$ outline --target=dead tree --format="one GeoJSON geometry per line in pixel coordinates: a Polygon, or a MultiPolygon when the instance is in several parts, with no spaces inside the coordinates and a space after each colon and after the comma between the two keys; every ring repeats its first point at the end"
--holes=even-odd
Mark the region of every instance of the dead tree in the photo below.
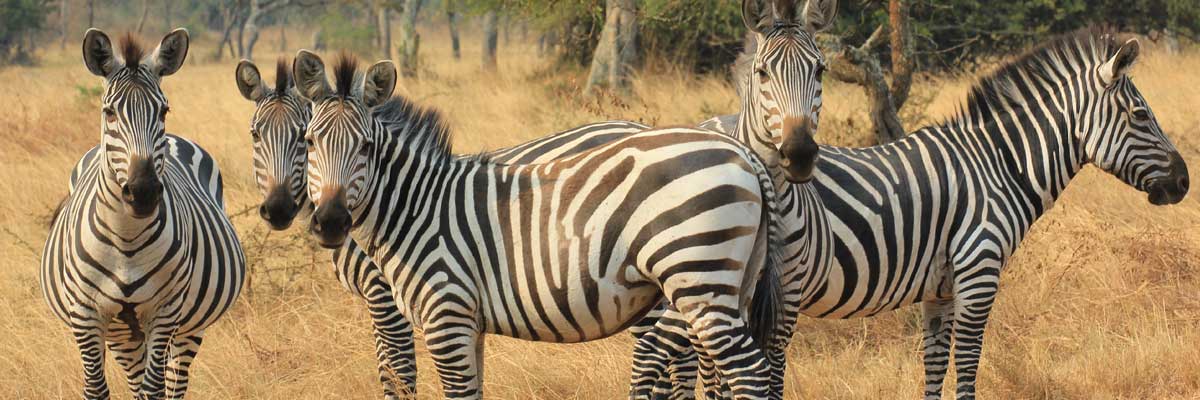
{"type": "Polygon", "coordinates": [[[88,28],[95,27],[94,22],[94,4],[95,0],[87,0],[86,3],[88,11],[88,28]]]}
{"type": "Polygon", "coordinates": [[[169,31],[173,27],[171,15],[171,5],[173,2],[173,0],[163,0],[163,4],[164,28],[169,31]]]}
{"type": "Polygon", "coordinates": [[[498,69],[496,52],[498,43],[498,14],[494,9],[485,13],[483,24],[484,38],[482,56],[482,68],[486,71],[490,71],[494,72],[498,69]]]}
{"type": "Polygon", "coordinates": [[[377,21],[377,44],[379,47],[380,54],[383,59],[392,59],[391,48],[391,44],[392,40],[391,36],[390,17],[390,9],[384,0],[376,0],[375,4],[377,21]]]}
{"type": "Polygon", "coordinates": [[[889,21],[887,26],[880,25],[860,47],[844,46],[838,43],[826,43],[834,50],[828,64],[828,71],[833,78],[863,86],[870,100],[870,115],[875,136],[878,143],[887,143],[903,137],[907,133],[897,113],[908,99],[913,73],[911,32],[908,25],[909,5],[907,0],[888,0],[889,21]],[[874,55],[876,49],[883,44],[885,34],[890,42],[891,72],[892,79],[889,85],[880,62],[874,55]]]}
{"type": "Polygon", "coordinates": [[[630,69],[636,58],[636,36],[637,30],[636,13],[636,0],[607,0],[606,13],[606,21],[598,44],[594,52],[589,77],[584,90],[584,94],[590,94],[599,87],[607,86],[623,92],[628,90],[630,69]]]}
{"type": "Polygon", "coordinates": [[[458,12],[458,4],[456,0],[445,0],[445,6],[449,32],[451,40],[452,54],[455,60],[461,60],[460,41],[458,27],[458,21],[459,17],[458,12]]]}
{"type": "Polygon", "coordinates": [[[416,24],[418,15],[425,0],[405,0],[401,30],[401,44],[399,50],[399,68],[402,75],[408,77],[416,76],[418,64],[418,58],[420,42],[420,37],[416,30],[416,24]]]}
{"type": "Polygon", "coordinates": [[[150,5],[150,0],[143,0],[142,13],[137,26],[136,31],[138,34],[142,33],[148,16],[150,5]]]}
{"type": "Polygon", "coordinates": [[[69,21],[69,0],[60,0],[59,17],[60,18],[61,32],[60,48],[65,50],[68,39],[69,21]]]}

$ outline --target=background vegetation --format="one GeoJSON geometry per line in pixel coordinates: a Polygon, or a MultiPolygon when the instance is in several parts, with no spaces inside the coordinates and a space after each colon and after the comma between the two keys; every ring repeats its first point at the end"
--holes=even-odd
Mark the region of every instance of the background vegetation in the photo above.
{"type": "MultiPolygon", "coordinates": [[[[1141,194],[1094,168],[1085,168],[1054,209],[1036,225],[1001,278],[1002,289],[989,325],[979,387],[982,396],[1008,399],[1200,399],[1200,202],[1194,194],[1176,206],[1152,207],[1141,194]]],[[[254,106],[240,97],[232,78],[238,43],[222,43],[222,56],[215,58],[233,1],[172,2],[170,14],[156,0],[141,31],[154,41],[170,26],[188,26],[195,40],[185,68],[163,81],[172,109],[167,129],[197,141],[215,156],[225,176],[228,211],[247,250],[251,281],[231,314],[211,329],[194,367],[192,399],[378,399],[373,346],[365,307],[336,283],[325,251],[312,245],[301,223],[286,232],[270,232],[252,209],[262,200],[253,183],[248,122],[254,106]]],[[[448,4],[429,0],[415,29],[422,36],[416,76],[403,78],[397,93],[443,111],[450,119],[457,151],[466,153],[510,145],[584,123],[620,117],[656,125],[685,124],[736,111],[738,101],[723,66],[699,67],[644,29],[656,23],[647,15],[676,15],[693,3],[647,0],[640,9],[642,62],[631,74],[628,95],[580,96],[589,75],[586,61],[558,61],[567,51],[538,45],[557,20],[507,5],[498,17],[496,69],[483,69],[486,3],[461,3],[461,55],[455,57],[446,15],[448,4]]],[[[0,142],[0,287],[0,399],[77,398],[81,385],[80,358],[67,330],[42,301],[37,275],[48,216],[66,191],[68,171],[82,153],[97,143],[100,81],[82,67],[78,46],[88,14],[85,0],[70,2],[68,40],[60,42],[57,3],[42,3],[44,20],[22,42],[35,64],[0,67],[0,142]]],[[[912,307],[870,319],[831,321],[803,318],[789,356],[788,398],[849,399],[917,398],[922,388],[919,309],[912,307]]],[[[538,344],[492,336],[487,342],[485,388],[489,398],[622,398],[626,392],[631,341],[622,333],[601,341],[575,345],[538,344]]],[[[1200,117],[1197,113],[1200,53],[1183,28],[1171,28],[1178,45],[1148,39],[1132,75],[1168,134],[1195,170],[1200,163],[1200,117]]],[[[262,66],[312,44],[315,32],[323,32],[328,51],[347,44],[367,57],[379,57],[371,2],[283,5],[262,17],[255,59],[262,66]]],[[[947,70],[918,45],[919,72],[900,116],[911,129],[947,117],[964,98],[974,75],[988,71],[994,63],[969,63],[947,70]]],[[[826,79],[820,142],[857,147],[874,143],[866,93],[857,85],[826,79]]],[[[830,33],[847,43],[858,44],[883,18],[883,2],[843,0],[840,24],[830,33]]],[[[95,0],[94,23],[112,33],[137,30],[144,3],[95,0]]],[[[702,18],[727,24],[729,33],[660,17],[703,43],[738,42],[740,21],[724,11],[702,18]]],[[[421,397],[437,399],[439,392],[428,355],[419,347],[421,397]]],[[[549,8],[570,16],[574,7],[603,7],[599,2],[564,0],[549,8]]],[[[129,398],[112,362],[109,378],[117,399],[129,398]]],[[[922,2],[911,3],[915,37],[922,23],[922,2]]],[[[1128,25],[1135,31],[1169,30],[1168,24],[1128,25]]],[[[1033,43],[1032,35],[996,36],[1033,43]]],[[[1173,14],[1182,27],[1197,19],[1173,14]]],[[[711,10],[724,10],[730,2],[713,1],[711,10]]],[[[982,59],[1004,58],[981,50],[982,59]]],[[[274,68],[262,67],[268,81],[274,68]]],[[[402,36],[398,25],[387,31],[402,36]]]]}

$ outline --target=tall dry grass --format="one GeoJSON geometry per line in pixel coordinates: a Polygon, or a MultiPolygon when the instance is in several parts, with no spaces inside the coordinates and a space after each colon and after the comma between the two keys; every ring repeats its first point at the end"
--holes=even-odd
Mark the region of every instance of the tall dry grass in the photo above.
{"type": "MultiPolygon", "coordinates": [[[[1141,194],[1091,167],[1077,178],[1054,209],[1036,226],[1007,269],[986,338],[979,389],[986,398],[1200,398],[1200,229],[1200,206],[1193,196],[1173,207],[1152,207],[1141,194]]],[[[368,318],[360,301],[348,295],[334,280],[326,252],[311,245],[299,228],[271,233],[250,209],[259,199],[251,178],[248,121],[253,106],[239,96],[232,80],[234,62],[207,63],[205,41],[197,41],[187,66],[163,83],[172,107],[168,129],[197,141],[216,157],[225,174],[227,203],[247,252],[252,281],[232,313],[210,330],[193,371],[192,399],[283,399],[376,398],[379,394],[368,318]]],[[[37,278],[39,257],[50,212],[66,191],[67,173],[79,155],[98,141],[96,95],[87,92],[100,83],[83,68],[73,45],[65,53],[46,54],[44,66],[0,70],[0,216],[0,398],[76,398],[81,387],[79,355],[67,331],[42,302],[37,278]]],[[[577,94],[585,71],[552,69],[525,43],[502,44],[500,73],[492,75],[478,71],[478,41],[469,35],[462,62],[451,60],[443,31],[428,31],[422,79],[402,81],[398,93],[443,110],[453,124],[455,146],[466,153],[509,145],[583,123],[612,118],[634,119],[658,125],[687,124],[737,109],[733,89],[719,77],[696,75],[656,66],[636,78],[631,99],[581,99],[577,94]]],[[[802,320],[789,355],[789,398],[915,398],[921,391],[919,310],[911,308],[869,319],[842,321],[802,320]]],[[[602,341],[573,345],[539,344],[491,336],[487,342],[485,391],[494,398],[620,398],[626,393],[631,340],[624,333],[602,341]]],[[[1200,169],[1199,79],[1193,66],[1200,64],[1200,51],[1192,49],[1173,56],[1151,49],[1134,72],[1135,80],[1186,159],[1200,169]]],[[[820,139],[826,143],[861,145],[868,142],[860,89],[828,82],[820,139]]],[[[970,77],[946,77],[918,82],[909,120],[932,121],[948,114],[964,96],[970,77]]],[[[427,399],[439,395],[434,369],[421,348],[419,391],[427,399]]],[[[129,398],[116,369],[110,367],[109,378],[118,398],[129,398]]],[[[272,32],[265,32],[260,54],[274,50],[272,32]]],[[[270,65],[273,54],[257,60],[270,65]]]]}

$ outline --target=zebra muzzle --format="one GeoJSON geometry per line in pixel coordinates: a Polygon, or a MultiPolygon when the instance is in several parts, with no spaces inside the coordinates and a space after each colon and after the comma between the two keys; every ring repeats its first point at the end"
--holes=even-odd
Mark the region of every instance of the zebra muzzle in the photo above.
{"type": "Polygon", "coordinates": [[[121,186],[121,198],[135,217],[142,218],[149,216],[155,211],[162,198],[163,186],[157,175],[152,159],[134,157],[130,162],[129,177],[126,183],[121,186]]]}
{"type": "Polygon", "coordinates": [[[312,216],[310,231],[316,238],[322,247],[333,249],[341,247],[349,234],[351,226],[351,215],[345,204],[345,196],[340,191],[334,196],[330,196],[330,201],[326,201],[319,205],[312,216]]]}
{"type": "Polygon", "coordinates": [[[783,140],[780,146],[780,165],[783,169],[787,180],[794,183],[802,183],[807,182],[811,179],[817,157],[819,153],[819,146],[814,138],[814,128],[810,119],[805,117],[786,117],[783,124],[783,140]]]}
{"type": "Polygon", "coordinates": [[[270,226],[273,230],[285,230],[291,225],[298,211],[296,203],[285,185],[275,185],[259,208],[259,214],[270,226]]]}

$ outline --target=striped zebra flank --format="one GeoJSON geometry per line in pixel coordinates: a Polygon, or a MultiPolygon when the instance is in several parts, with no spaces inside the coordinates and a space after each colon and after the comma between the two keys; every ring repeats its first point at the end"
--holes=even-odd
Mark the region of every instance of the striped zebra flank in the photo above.
{"type": "MultiPolygon", "coordinates": [[[[1035,221],[1052,207],[1077,172],[1090,163],[1145,194],[1154,206],[1180,202],[1190,189],[1186,163],[1161,128],[1128,74],[1139,52],[1139,43],[1102,29],[1088,28],[1049,41],[977,81],[959,112],[941,124],[918,130],[895,142],[862,149],[822,146],[813,180],[830,220],[835,240],[833,267],[801,312],[816,318],[864,318],[919,302],[923,306],[925,399],[940,399],[952,352],[957,374],[957,399],[974,399],[983,334],[998,287],[999,275],[1035,221]]],[[[737,115],[706,120],[702,127],[727,132],[737,129],[737,115]]]]}
{"type": "Polygon", "coordinates": [[[442,382],[444,396],[451,398],[481,397],[482,339],[487,333],[548,342],[578,342],[606,337],[629,327],[665,297],[679,309],[737,398],[765,398],[769,388],[767,360],[756,338],[765,339],[775,328],[778,300],[777,262],[769,242],[780,240],[778,227],[771,224],[776,197],[769,173],[751,150],[725,136],[688,128],[652,130],[627,136],[573,156],[541,164],[500,164],[484,156],[456,157],[450,152],[448,131],[439,115],[400,98],[389,98],[395,83],[395,71],[390,62],[378,62],[361,75],[352,59],[345,56],[334,65],[335,89],[326,81],[324,63],[313,53],[301,50],[292,66],[299,93],[313,102],[313,115],[307,132],[309,196],[315,205],[310,230],[321,245],[331,248],[342,246],[350,234],[379,265],[403,314],[422,329],[442,382]]]}
{"type": "MultiPolygon", "coordinates": [[[[249,130],[254,145],[253,158],[255,181],[263,200],[259,208],[260,217],[273,229],[284,230],[291,226],[294,220],[308,215],[313,207],[307,193],[305,170],[307,151],[304,135],[311,118],[311,104],[296,91],[291,79],[290,62],[281,59],[277,64],[274,88],[266,85],[256,65],[245,59],[236,66],[235,79],[242,96],[256,104],[249,130]]],[[[407,318],[401,314],[392,294],[392,289],[379,268],[352,238],[348,238],[342,247],[334,251],[332,261],[335,276],[346,289],[366,302],[373,325],[380,382],[386,399],[410,398],[416,396],[416,363],[412,328],[407,318]]],[[[527,146],[543,144],[537,141],[491,152],[486,155],[495,163],[512,164],[538,163],[593,147],[592,140],[607,141],[649,128],[636,123],[619,121],[611,123],[596,123],[550,135],[554,137],[566,138],[578,136],[589,138],[580,142],[563,141],[554,143],[554,150],[529,153],[527,146]]]]}
{"type": "Polygon", "coordinates": [[[246,272],[242,247],[225,213],[220,172],[212,157],[193,142],[164,132],[168,104],[159,84],[162,78],[178,71],[186,57],[189,40],[185,29],[172,30],[150,54],[131,36],[121,38],[117,55],[107,34],[90,28],[83,41],[84,62],[91,73],[104,78],[100,144],[88,151],[72,170],[69,194],[55,214],[43,253],[40,278],[44,296],[52,311],[68,326],[80,349],[84,373],[83,398],[106,399],[111,394],[104,374],[106,351],[111,351],[136,399],[183,398],[188,387],[188,370],[198,352],[205,330],[220,318],[236,301],[246,272]]]}
{"type": "MultiPolygon", "coordinates": [[[[978,80],[958,113],[941,124],[917,130],[897,142],[861,149],[821,146],[811,184],[830,222],[833,252],[815,254],[815,268],[800,275],[805,300],[796,311],[810,317],[838,319],[868,317],[919,302],[924,310],[925,398],[940,399],[952,352],[957,363],[957,398],[973,399],[984,328],[996,293],[999,274],[1035,221],[1053,206],[1070,181],[1085,165],[1092,164],[1145,194],[1152,205],[1178,204],[1188,192],[1190,179],[1183,160],[1160,126],[1128,74],[1139,52],[1138,42],[1095,27],[1053,39],[978,80]]],[[[655,397],[690,398],[697,360],[678,322],[658,309],[637,325],[640,339],[634,360],[647,360],[644,370],[635,370],[634,382],[656,380],[655,397]],[[662,332],[645,336],[657,324],[662,332]]],[[[555,143],[605,143],[604,138],[575,135],[545,138],[523,146],[526,157],[552,152],[562,154],[555,143]]],[[[741,114],[712,118],[700,127],[740,137],[741,114]]],[[[745,50],[736,75],[750,77],[738,92],[747,93],[755,75],[751,61],[764,55],[745,50]]],[[[780,189],[780,215],[787,219],[788,197],[780,189]]],[[[785,229],[787,247],[799,236],[785,229]]],[[[784,277],[784,288],[796,283],[784,277]]]]}

